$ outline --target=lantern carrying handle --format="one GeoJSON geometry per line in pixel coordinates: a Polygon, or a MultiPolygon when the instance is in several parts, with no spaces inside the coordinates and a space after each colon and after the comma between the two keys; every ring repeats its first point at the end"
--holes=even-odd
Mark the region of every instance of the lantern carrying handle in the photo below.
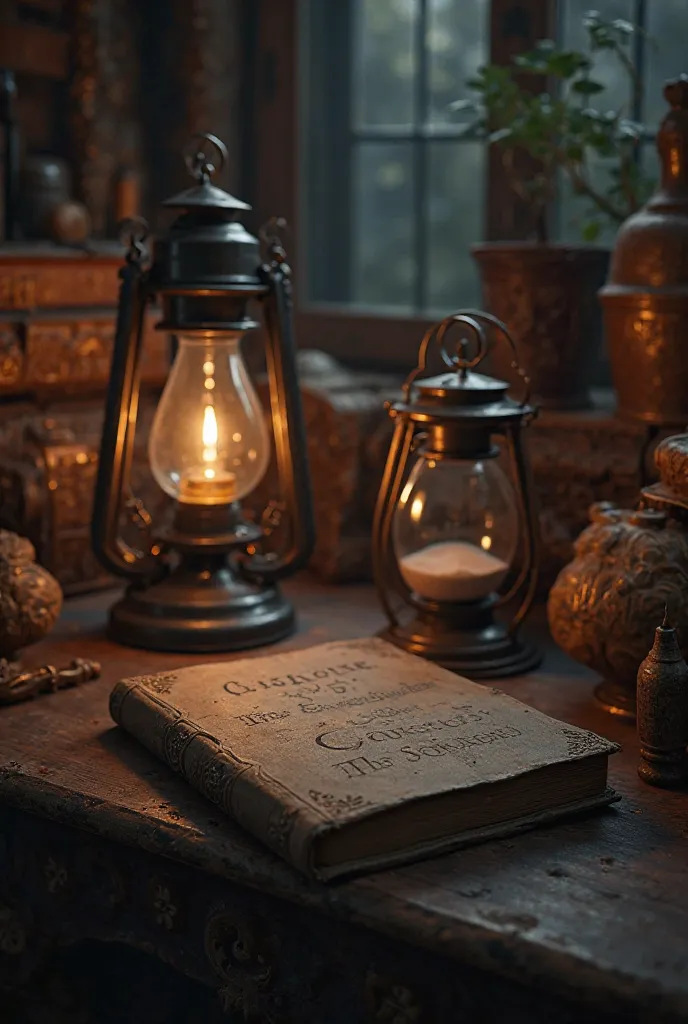
{"type": "Polygon", "coordinates": [[[517,347],[509,330],[503,322],[491,314],[472,309],[465,309],[451,314],[432,326],[423,337],[419,350],[418,364],[409,375],[402,388],[405,402],[409,401],[411,387],[418,377],[426,371],[430,347],[434,341],[439,347],[441,356],[446,365],[456,370],[464,380],[469,371],[477,367],[487,355],[490,349],[489,336],[486,329],[490,327],[497,330],[499,336],[506,341],[512,352],[511,368],[520,379],[523,385],[523,393],[520,400],[521,407],[526,407],[529,403],[531,395],[531,383],[526,371],[519,363],[517,347]],[[460,324],[470,331],[477,345],[476,353],[471,358],[467,354],[469,340],[462,334],[453,353],[447,350],[445,339],[448,332],[455,324],[460,324]]]}
{"type": "Polygon", "coordinates": [[[207,183],[215,174],[220,172],[228,162],[228,151],[221,139],[210,133],[198,133],[192,136],[183,153],[186,166],[190,173],[201,184],[207,183]],[[213,152],[208,153],[208,143],[219,157],[219,161],[213,162],[212,158],[213,152]]]}
{"type": "Polygon", "coordinates": [[[238,560],[242,573],[249,580],[271,583],[293,573],[306,565],[313,551],[315,540],[312,493],[307,458],[307,439],[301,403],[295,340],[292,323],[292,296],[291,273],[281,234],[288,226],[283,218],[271,218],[259,233],[267,248],[266,259],[260,272],[268,287],[263,303],[266,332],[266,358],[279,489],[283,501],[272,501],[261,517],[266,536],[280,523],[284,510],[289,509],[290,541],[281,552],[253,553],[238,560]]]}
{"type": "Polygon", "coordinates": [[[148,254],[144,244],[148,238],[150,233],[148,222],[142,216],[135,216],[122,220],[117,226],[117,232],[119,240],[126,248],[125,260],[128,265],[136,264],[140,265],[146,261],[148,254]]]}
{"type": "Polygon", "coordinates": [[[130,476],[134,450],[135,428],[139,400],[144,317],[149,296],[148,275],[144,267],[147,256],[144,242],[148,235],[148,224],[137,216],[122,222],[119,227],[119,237],[128,247],[125,264],[119,272],[121,282],[117,318],[101,439],[91,527],[92,546],[99,561],[109,572],[132,580],[154,578],[165,571],[165,565],[159,557],[160,548],[149,535],[150,517],[144,506],[130,491],[130,476]],[[133,546],[120,536],[120,518],[124,511],[141,532],[142,544],[133,546]]]}

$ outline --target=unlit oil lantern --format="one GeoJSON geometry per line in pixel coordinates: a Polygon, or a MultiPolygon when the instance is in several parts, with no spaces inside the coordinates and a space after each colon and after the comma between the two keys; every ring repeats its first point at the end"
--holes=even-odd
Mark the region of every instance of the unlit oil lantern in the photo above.
{"type": "Polygon", "coordinates": [[[516,362],[514,345],[505,325],[487,314],[471,311],[452,314],[428,331],[421,345],[418,364],[405,383],[402,400],[388,407],[396,425],[376,509],[373,543],[375,581],[389,624],[382,635],[402,648],[476,678],[494,678],[526,671],[539,663],[539,653],[519,638],[518,629],[532,602],[536,580],[537,523],[522,440],[522,429],[535,414],[528,400],[528,381],[516,362]],[[508,396],[508,384],[474,371],[488,353],[488,333],[511,344],[515,368],[526,388],[521,401],[508,396]],[[448,370],[438,376],[423,377],[433,345],[438,347],[448,370]],[[458,341],[453,354],[445,344],[450,328],[456,328],[458,341]],[[474,356],[467,354],[472,341],[478,347],[474,356]],[[509,605],[512,614],[499,614],[509,605]],[[501,453],[509,463],[502,467],[501,453]]]}

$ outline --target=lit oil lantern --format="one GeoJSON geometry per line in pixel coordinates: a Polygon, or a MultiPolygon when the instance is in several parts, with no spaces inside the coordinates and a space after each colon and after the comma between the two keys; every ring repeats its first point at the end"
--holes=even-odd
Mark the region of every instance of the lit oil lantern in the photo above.
{"type": "Polygon", "coordinates": [[[104,423],[92,527],[94,550],[105,568],[131,581],[126,594],[111,610],[110,634],[120,642],[145,648],[196,652],[241,649],[276,641],[293,631],[295,615],[276,583],[307,563],[314,543],[313,514],[291,318],[291,288],[285,254],[277,238],[268,239],[267,261],[261,261],[258,242],[236,219],[248,206],[212,184],[211,145],[224,161],[226,150],[215,136],[199,136],[187,160],[196,184],[163,204],[181,212],[166,234],[155,240],[151,265],[146,267],[141,235],[134,233],[122,280],[117,330],[104,423]],[[147,526],[146,512],[129,496],[129,479],[138,406],[143,311],[154,296],[163,306],[161,329],[177,336],[177,355],[158,406],[149,439],[149,461],[155,481],[176,503],[173,524],[168,530],[146,532],[140,549],[125,542],[119,528],[125,511],[147,526]],[[257,326],[248,309],[251,300],[263,307],[271,404],[271,419],[288,542],[283,552],[257,553],[264,533],[261,524],[243,518],[240,504],[264,476],[270,459],[270,441],[264,413],[240,354],[241,337],[257,326]]]}

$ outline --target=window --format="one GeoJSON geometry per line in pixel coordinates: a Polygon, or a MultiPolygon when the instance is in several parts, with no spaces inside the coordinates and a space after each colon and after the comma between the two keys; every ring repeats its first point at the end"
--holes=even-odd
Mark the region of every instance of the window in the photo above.
{"type": "MultiPolygon", "coordinates": [[[[623,107],[633,119],[645,124],[648,130],[639,155],[643,171],[655,179],[660,171],[653,137],[667,110],[662,90],[664,80],[688,71],[688,63],[684,41],[688,25],[688,4],[683,0],[592,0],[559,0],[559,36],[570,49],[585,48],[585,33],[582,22],[584,13],[591,8],[597,9],[605,18],[622,18],[636,25],[639,31],[634,36],[631,57],[638,81],[642,83],[642,88],[634,90],[630,76],[625,73],[613,55],[600,54],[596,59],[596,76],[607,88],[605,99],[615,108],[623,107]]],[[[580,238],[578,229],[584,201],[573,197],[562,187],[558,215],[559,235],[566,240],[574,241],[580,238]]],[[[599,241],[611,245],[615,232],[610,226],[599,241]]]]}
{"type": "MultiPolygon", "coordinates": [[[[665,79],[686,70],[683,42],[688,16],[684,0],[336,0],[261,0],[257,101],[257,206],[266,214],[280,208],[296,226],[290,246],[296,248],[297,328],[301,345],[322,348],[351,363],[406,367],[414,356],[424,326],[452,308],[480,303],[477,277],[470,253],[471,244],[484,239],[508,240],[526,237],[524,210],[505,180],[498,154],[478,142],[465,140],[447,108],[464,94],[464,80],[483,62],[508,63],[513,55],[554,34],[572,48],[583,45],[582,16],[590,8],[640,24],[631,55],[646,88],[635,96],[612,61],[602,61],[601,72],[614,103],[625,103],[629,113],[655,128],[665,109],[660,86],[665,79]],[[284,171],[279,177],[270,168],[277,156],[284,171]]],[[[580,202],[561,189],[555,217],[561,239],[577,240],[580,202]]],[[[651,131],[641,157],[645,167],[657,169],[651,131]]]]}
{"type": "Polygon", "coordinates": [[[354,0],[349,3],[304,5],[310,59],[303,81],[302,111],[306,126],[303,220],[309,250],[317,255],[308,265],[307,296],[312,302],[334,302],[422,315],[453,306],[458,294],[465,305],[478,300],[477,280],[468,249],[471,240],[482,238],[486,175],[485,149],[481,143],[462,140],[460,128],[450,114],[449,104],[464,92],[463,79],[488,59],[489,0],[354,0]],[[321,235],[336,207],[339,258],[336,264],[316,258],[326,244],[321,235]],[[334,39],[341,40],[342,58],[333,64],[331,56],[334,39]]]}

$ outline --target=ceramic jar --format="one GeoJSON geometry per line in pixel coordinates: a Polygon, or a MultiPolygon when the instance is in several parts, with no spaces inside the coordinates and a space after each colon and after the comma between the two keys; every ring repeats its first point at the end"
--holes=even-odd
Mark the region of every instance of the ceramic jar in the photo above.
{"type": "Polygon", "coordinates": [[[685,327],[688,314],[688,76],[682,75],[677,79],[666,83],[663,93],[670,107],[657,134],[657,148],[661,165],[661,186],[644,207],[627,219],[618,232],[607,283],[600,293],[613,381],[618,400],[619,413],[625,417],[658,425],[676,425],[683,428],[688,420],[688,350],[685,327]]]}
{"type": "Polygon", "coordinates": [[[574,545],[574,558],[560,573],[550,593],[548,604],[548,619],[553,638],[568,655],[598,672],[603,680],[596,690],[596,697],[610,712],[634,718],[637,672],[653,643],[655,629],[662,621],[666,607],[677,630],[685,655],[688,643],[688,535],[680,525],[659,509],[632,511],[621,510],[608,503],[599,503],[590,509],[591,525],[584,530],[574,545]]]}
{"type": "MultiPolygon", "coordinates": [[[[519,358],[530,378],[534,402],[543,409],[578,409],[590,406],[590,387],[595,383],[599,368],[602,339],[601,312],[596,295],[606,278],[609,262],[609,251],[594,246],[542,244],[523,242],[490,242],[473,246],[471,252],[479,268],[485,308],[508,325],[516,343],[519,358]]],[[[513,359],[505,346],[495,346],[490,356],[492,371],[497,378],[519,384],[512,365],[513,359]]]]}

